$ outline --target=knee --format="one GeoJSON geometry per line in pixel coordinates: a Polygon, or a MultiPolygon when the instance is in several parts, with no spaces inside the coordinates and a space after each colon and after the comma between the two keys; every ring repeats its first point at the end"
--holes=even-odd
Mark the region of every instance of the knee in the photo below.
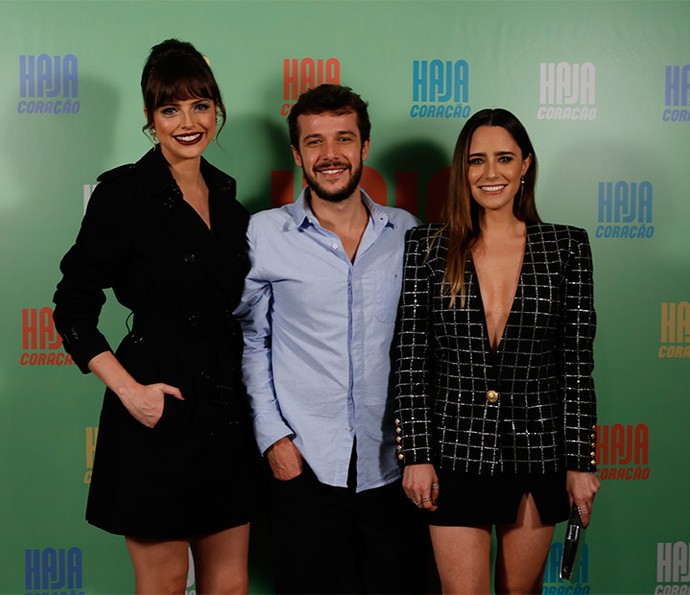
{"type": "Polygon", "coordinates": [[[221,593],[229,595],[248,594],[248,577],[247,573],[236,573],[222,575],[206,576],[202,575],[197,577],[196,586],[196,591],[199,595],[208,594],[217,594],[221,593]]]}
{"type": "Polygon", "coordinates": [[[495,582],[495,593],[510,595],[508,594],[522,595],[529,593],[533,594],[542,592],[543,582],[541,578],[534,580],[521,580],[518,578],[502,577],[504,578],[497,578],[495,582]]]}
{"type": "Polygon", "coordinates": [[[164,576],[153,579],[149,577],[143,578],[135,578],[137,593],[159,593],[163,595],[178,595],[186,593],[187,583],[187,577],[186,572],[174,572],[164,576]]]}

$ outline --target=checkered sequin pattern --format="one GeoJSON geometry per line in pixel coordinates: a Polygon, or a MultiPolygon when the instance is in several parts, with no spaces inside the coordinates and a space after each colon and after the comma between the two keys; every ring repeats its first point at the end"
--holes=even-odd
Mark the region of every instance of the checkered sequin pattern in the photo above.
{"type": "Polygon", "coordinates": [[[432,462],[445,469],[485,475],[516,473],[542,474],[564,469],[594,472],[596,405],[593,378],[593,346],[596,322],[593,299],[591,250],[585,230],[570,226],[530,223],[517,291],[500,344],[494,353],[490,349],[481,295],[471,257],[467,264],[465,278],[467,301],[450,308],[448,295],[442,291],[447,251],[447,236],[431,241],[439,226],[421,226],[410,231],[407,238],[403,287],[393,348],[399,460],[405,464],[432,462]]]}

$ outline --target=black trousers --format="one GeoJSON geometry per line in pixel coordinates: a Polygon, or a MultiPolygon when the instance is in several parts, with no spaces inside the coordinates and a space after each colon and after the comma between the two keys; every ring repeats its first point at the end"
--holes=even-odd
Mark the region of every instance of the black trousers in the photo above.
{"type": "Polygon", "coordinates": [[[421,522],[419,512],[405,497],[400,481],[356,494],[354,487],[340,488],[321,484],[307,464],[299,477],[289,481],[271,480],[271,515],[276,593],[423,593],[430,550],[427,527],[421,522]]]}

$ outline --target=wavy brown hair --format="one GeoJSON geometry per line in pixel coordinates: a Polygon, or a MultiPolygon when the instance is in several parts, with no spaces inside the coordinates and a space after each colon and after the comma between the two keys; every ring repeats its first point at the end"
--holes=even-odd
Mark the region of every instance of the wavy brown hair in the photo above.
{"type": "Polygon", "coordinates": [[[433,239],[437,241],[441,235],[447,234],[449,239],[446,269],[444,277],[445,287],[450,296],[449,307],[453,307],[459,295],[461,307],[465,305],[466,297],[464,280],[467,259],[480,234],[479,217],[479,206],[472,196],[468,179],[469,151],[473,134],[480,126],[498,126],[504,128],[513,138],[520,148],[523,160],[531,155],[531,163],[524,176],[524,182],[513,200],[513,212],[518,220],[541,222],[535,203],[535,191],[537,172],[537,157],[526,130],[520,121],[509,111],[499,108],[482,110],[474,114],[465,124],[456,143],[451,170],[448,198],[443,209],[443,226],[433,239]]]}

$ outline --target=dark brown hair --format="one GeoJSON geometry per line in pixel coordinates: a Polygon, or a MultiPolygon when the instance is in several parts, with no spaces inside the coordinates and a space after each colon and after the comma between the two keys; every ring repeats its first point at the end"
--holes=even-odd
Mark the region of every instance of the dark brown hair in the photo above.
{"type": "Polygon", "coordinates": [[[296,104],[292,107],[288,117],[289,134],[291,145],[297,149],[299,148],[299,131],[297,121],[298,116],[302,115],[317,114],[332,112],[339,115],[353,112],[357,114],[358,126],[362,144],[370,138],[371,125],[368,114],[367,105],[358,94],[354,93],[350,87],[331,84],[322,84],[301,94],[296,104]]]}
{"type": "Polygon", "coordinates": [[[512,137],[520,148],[523,161],[531,155],[531,162],[524,176],[524,182],[513,200],[513,212],[518,220],[541,222],[535,203],[535,190],[538,165],[535,152],[526,130],[520,121],[510,112],[502,108],[480,110],[468,119],[461,132],[456,143],[452,164],[448,197],[443,210],[444,225],[438,235],[448,233],[449,243],[446,269],[444,279],[450,295],[450,308],[454,305],[456,298],[460,296],[462,307],[465,302],[465,289],[464,285],[465,265],[468,256],[479,235],[479,207],[472,197],[470,185],[468,180],[469,152],[473,134],[480,126],[496,126],[504,128],[512,137]]]}
{"type": "Polygon", "coordinates": [[[222,130],[226,120],[226,109],[223,103],[220,91],[212,71],[204,56],[197,51],[191,43],[172,39],[168,39],[152,47],[141,76],[141,85],[144,104],[147,111],[147,122],[143,129],[145,131],[151,128],[155,109],[172,101],[199,98],[207,98],[213,101],[222,116],[222,122],[218,130],[222,130]]]}

